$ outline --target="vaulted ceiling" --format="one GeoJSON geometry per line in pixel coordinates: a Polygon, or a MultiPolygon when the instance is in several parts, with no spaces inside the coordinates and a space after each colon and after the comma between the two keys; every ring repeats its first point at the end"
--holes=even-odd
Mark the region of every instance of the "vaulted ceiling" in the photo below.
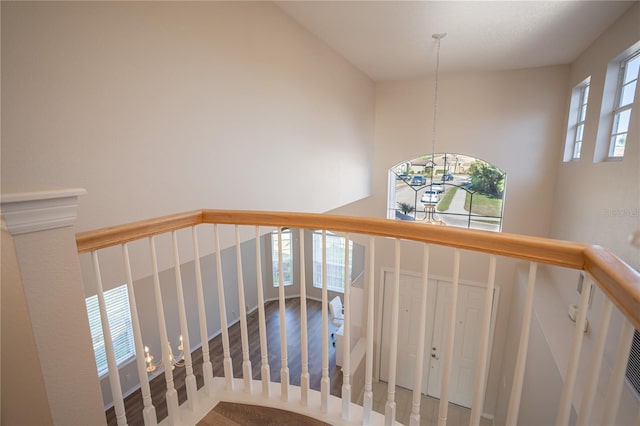
{"type": "Polygon", "coordinates": [[[290,16],[376,81],[420,77],[434,72],[435,62],[433,33],[447,32],[441,47],[441,67],[442,71],[518,69],[570,63],[637,1],[574,1],[280,1],[275,3],[290,16]]]}

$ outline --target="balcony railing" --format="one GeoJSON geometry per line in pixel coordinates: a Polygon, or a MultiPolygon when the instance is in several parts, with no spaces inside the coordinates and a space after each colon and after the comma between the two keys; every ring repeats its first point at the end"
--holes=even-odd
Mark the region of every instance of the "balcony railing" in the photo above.
{"type": "MultiPolygon", "coordinates": [[[[289,409],[332,423],[378,423],[383,418],[373,411],[374,309],[378,302],[375,282],[376,240],[394,241],[394,280],[392,288],[390,328],[398,330],[401,241],[420,242],[424,251],[419,319],[413,330],[417,346],[410,424],[420,425],[420,402],[423,374],[427,284],[429,273],[429,247],[446,246],[454,249],[450,310],[446,322],[446,342],[441,358],[442,367],[438,424],[447,423],[460,268],[460,253],[464,250],[486,254],[489,272],[487,280],[470,424],[479,425],[483,407],[488,365],[492,302],[498,258],[518,259],[529,262],[529,272],[518,353],[506,420],[506,424],[517,424],[524,377],[538,265],[553,265],[585,272],[605,295],[600,325],[608,324],[613,305],[624,314],[618,361],[611,379],[603,419],[592,419],[591,414],[608,327],[602,326],[597,330],[596,349],[588,354],[592,368],[578,410],[578,424],[612,424],[616,414],[634,327],[640,329],[640,275],[604,248],[542,238],[426,225],[381,219],[313,214],[242,211],[200,210],[77,234],[78,253],[91,255],[102,316],[109,370],[117,372],[102,293],[99,253],[106,249],[120,246],[130,300],[145,425],[157,424],[156,412],[151,400],[144,351],[129,253],[129,243],[146,239],[152,266],[153,288],[167,388],[166,395],[168,417],[163,424],[196,424],[219,400],[234,400],[289,409]],[[351,346],[344,345],[342,368],[343,379],[341,400],[330,395],[328,364],[329,339],[328,296],[325,265],[323,269],[322,305],[322,378],[319,392],[309,389],[308,340],[306,321],[305,262],[300,261],[300,328],[301,374],[299,387],[290,384],[287,354],[287,332],[281,333],[280,349],[281,367],[279,383],[272,383],[269,374],[264,315],[264,288],[261,271],[265,256],[259,243],[261,234],[283,227],[294,229],[328,231],[366,240],[365,311],[364,399],[362,408],[352,403],[351,346]],[[185,351],[187,402],[179,405],[168,352],[169,342],[163,297],[161,292],[156,244],[163,234],[170,235],[176,286],[178,317],[185,348],[191,348],[198,338],[202,343],[204,386],[197,390],[189,349],[185,351]],[[224,378],[214,378],[210,357],[207,351],[207,304],[203,296],[210,283],[202,279],[197,229],[201,227],[213,227],[213,251],[216,260],[218,311],[222,336],[224,378]],[[190,336],[183,294],[183,283],[177,230],[191,229],[192,257],[194,262],[200,336],[190,336]],[[245,292],[249,288],[256,290],[260,320],[261,382],[254,381],[249,354],[245,292]],[[229,347],[227,315],[228,310],[239,311],[243,359],[241,379],[234,379],[229,347]],[[233,229],[236,250],[237,283],[223,283],[220,236],[222,227],[233,229]],[[255,232],[256,280],[248,283],[242,276],[241,230],[255,232]],[[230,306],[224,302],[229,285],[237,285],[238,306],[230,306]]],[[[568,424],[581,351],[591,286],[587,285],[581,295],[572,347],[555,424],[568,424]]],[[[395,392],[398,348],[395,336],[391,341],[388,357],[388,390],[384,416],[384,424],[392,424],[396,417],[395,392]]],[[[109,374],[112,395],[118,424],[127,424],[119,374],[109,374]]],[[[349,342],[351,329],[350,282],[344,282],[344,341],[349,342]]],[[[278,287],[281,331],[285,329],[285,288],[278,287]]],[[[298,256],[304,258],[305,242],[301,231],[298,256]]]]}

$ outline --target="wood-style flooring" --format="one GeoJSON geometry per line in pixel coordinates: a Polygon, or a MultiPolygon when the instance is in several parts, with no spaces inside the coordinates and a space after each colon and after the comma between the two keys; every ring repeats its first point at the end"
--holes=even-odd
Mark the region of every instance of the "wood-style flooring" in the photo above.
{"type": "MultiPolygon", "coordinates": [[[[342,377],[341,369],[335,367],[335,349],[332,345],[330,335],[322,336],[322,324],[321,301],[307,300],[308,335],[310,388],[320,391],[322,340],[327,339],[329,343],[329,374],[331,386],[330,393],[335,396],[341,397],[342,377]]],[[[291,298],[286,300],[286,324],[288,361],[291,385],[300,385],[301,356],[300,345],[300,298],[291,298]]],[[[265,318],[267,329],[267,340],[271,381],[280,382],[280,366],[281,368],[279,309],[277,301],[265,302],[265,318]]],[[[247,323],[253,379],[261,380],[261,364],[258,317],[258,309],[247,316],[247,323]]],[[[229,327],[229,337],[234,377],[238,378],[242,377],[242,355],[240,322],[229,327]]],[[[150,382],[151,394],[159,422],[167,416],[167,409],[165,400],[166,384],[163,373],[150,382]]],[[[128,424],[132,426],[143,425],[142,411],[143,405],[140,389],[125,398],[125,410],[128,424]]],[[[220,335],[209,341],[210,355],[215,377],[224,377],[222,340],[220,335]]],[[[186,400],[185,368],[176,368],[173,373],[175,387],[177,391],[180,405],[186,400]]],[[[198,349],[192,353],[193,367],[198,389],[204,385],[202,373],[202,350],[198,349]]],[[[114,408],[111,408],[105,412],[108,425],[116,425],[114,408]]],[[[329,324],[329,334],[337,328],[329,324]]]]}
{"type": "Polygon", "coordinates": [[[219,402],[198,424],[198,426],[268,426],[272,425],[285,426],[329,426],[329,424],[319,420],[300,414],[279,409],[244,404],[225,402],[219,402]]]}

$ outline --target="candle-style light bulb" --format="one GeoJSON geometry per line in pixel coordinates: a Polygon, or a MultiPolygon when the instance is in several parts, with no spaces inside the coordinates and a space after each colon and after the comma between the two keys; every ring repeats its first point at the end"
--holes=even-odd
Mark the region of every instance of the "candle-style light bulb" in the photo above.
{"type": "Polygon", "coordinates": [[[152,364],[153,357],[150,353],[148,346],[144,346],[145,354],[145,361],[147,364],[147,372],[150,373],[154,371],[156,367],[152,364]]]}

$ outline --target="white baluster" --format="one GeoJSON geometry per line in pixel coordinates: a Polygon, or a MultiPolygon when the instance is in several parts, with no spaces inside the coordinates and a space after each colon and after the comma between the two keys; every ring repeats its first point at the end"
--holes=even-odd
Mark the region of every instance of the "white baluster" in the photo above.
{"type": "Polygon", "coordinates": [[[423,260],[422,289],[420,303],[420,311],[418,324],[417,351],[415,364],[412,403],[412,412],[410,418],[410,426],[420,426],[420,411],[421,397],[424,356],[424,351],[426,324],[427,297],[428,289],[429,253],[429,246],[424,243],[423,250],[423,260]]]}
{"type": "Polygon", "coordinates": [[[506,424],[513,425],[517,424],[520,403],[527,355],[534,294],[537,263],[532,262],[530,263],[527,289],[527,293],[524,310],[517,358],[512,385],[510,398],[507,415],[506,424]]]}
{"type": "Polygon", "coordinates": [[[328,339],[329,335],[328,326],[328,299],[327,282],[326,247],[326,230],[322,230],[322,235],[322,367],[321,390],[321,413],[328,413],[328,399],[330,388],[329,368],[328,349],[328,339]]]}
{"type": "Polygon", "coordinates": [[[456,326],[457,304],[457,299],[459,283],[460,251],[457,247],[454,251],[454,256],[453,277],[451,291],[451,309],[449,319],[445,345],[443,355],[444,359],[443,363],[441,379],[441,387],[439,407],[439,415],[438,424],[442,426],[446,425],[448,416],[449,389],[453,358],[456,326]]]}
{"type": "Polygon", "coordinates": [[[488,365],[489,349],[490,327],[495,285],[496,263],[496,255],[491,255],[489,259],[489,272],[485,297],[482,328],[480,336],[480,346],[477,364],[475,383],[470,420],[470,425],[475,426],[479,425],[484,403],[485,389],[485,378],[488,365]]]}
{"type": "Polygon", "coordinates": [[[214,223],[214,234],[216,255],[217,283],[219,306],[219,311],[221,326],[223,350],[223,365],[226,387],[227,390],[233,390],[234,388],[232,360],[230,354],[228,329],[226,309],[226,304],[224,292],[224,285],[222,271],[221,251],[220,247],[218,225],[214,223]]]}
{"type": "MultiPolygon", "coordinates": [[[[586,323],[588,306],[592,285],[588,284],[583,286],[575,328],[574,336],[569,362],[566,373],[558,412],[556,420],[556,425],[564,425],[568,424],[572,405],[572,399],[580,356],[581,347],[584,335],[586,323]]],[[[591,279],[585,281],[591,283],[591,279]]]]}
{"type": "Polygon", "coordinates": [[[197,386],[196,379],[193,372],[193,367],[192,363],[191,350],[185,306],[178,247],[177,235],[177,231],[172,231],[172,235],[176,289],[178,310],[182,341],[183,355],[185,364],[184,366],[186,371],[185,384],[187,392],[187,399],[188,407],[192,410],[198,409],[197,386]]]}
{"type": "Polygon", "coordinates": [[[387,385],[387,400],[385,404],[385,425],[390,426],[395,421],[396,409],[395,395],[396,375],[397,351],[397,337],[398,321],[399,299],[400,263],[400,240],[395,238],[395,245],[394,280],[391,307],[392,307],[390,328],[392,331],[392,335],[390,344],[389,361],[389,377],[387,385]]]}
{"type": "Polygon", "coordinates": [[[281,399],[286,402],[289,398],[289,374],[288,361],[287,346],[285,292],[284,285],[283,257],[282,250],[282,241],[281,228],[278,226],[278,260],[279,282],[279,309],[280,331],[281,368],[281,399]]]}
{"type": "Polygon", "coordinates": [[[305,264],[304,235],[304,229],[299,231],[300,238],[299,247],[300,253],[299,257],[300,261],[300,309],[301,345],[301,375],[300,379],[301,395],[301,406],[308,406],[309,381],[308,360],[308,341],[307,312],[306,289],[305,264]]]}
{"type": "Polygon", "coordinates": [[[148,375],[147,376],[144,347],[142,339],[138,316],[129,255],[127,244],[122,244],[122,250],[129,298],[129,302],[136,353],[136,359],[142,398],[143,400],[143,417],[145,426],[153,426],[157,425],[157,417],[155,409],[153,405],[150,391],[148,375]]]}
{"type": "Polygon", "coordinates": [[[613,304],[609,298],[605,296],[602,305],[600,319],[598,323],[599,328],[594,349],[592,352],[592,356],[588,370],[588,382],[583,394],[577,421],[577,425],[587,425],[592,424],[590,419],[597,387],[608,330],[610,322],[613,304]]]}
{"type": "Polygon", "coordinates": [[[268,359],[267,337],[264,304],[264,296],[262,274],[262,264],[261,259],[260,238],[259,227],[256,225],[256,260],[257,282],[258,309],[259,321],[260,344],[261,350],[261,372],[262,392],[265,397],[269,397],[270,393],[270,371],[268,359]]]}
{"type": "Polygon", "coordinates": [[[149,241],[152,265],[154,288],[154,294],[160,335],[161,351],[166,384],[167,390],[165,395],[168,412],[168,420],[170,425],[176,425],[180,423],[178,397],[177,391],[175,390],[173,378],[173,368],[170,355],[171,350],[168,338],[165,319],[160,285],[156,251],[154,237],[150,237],[149,241]]]}
{"type": "Polygon", "coordinates": [[[365,385],[363,401],[363,425],[369,425],[371,420],[371,414],[373,402],[372,382],[373,370],[373,359],[374,355],[373,350],[374,328],[374,290],[375,254],[375,238],[370,236],[369,243],[369,263],[367,285],[368,302],[367,307],[367,344],[365,366],[365,385]]]}
{"type": "Polygon", "coordinates": [[[210,396],[213,395],[213,368],[210,359],[210,353],[209,348],[207,323],[203,289],[201,268],[199,252],[199,247],[195,225],[192,229],[192,236],[194,252],[194,258],[196,281],[197,299],[199,316],[200,334],[202,345],[202,355],[203,363],[202,365],[204,381],[204,386],[206,394],[210,396]]]}
{"type": "Polygon", "coordinates": [[[252,387],[252,369],[249,352],[249,346],[247,324],[245,299],[242,266],[241,250],[239,232],[239,226],[235,224],[236,257],[238,293],[240,315],[241,335],[241,339],[243,358],[242,366],[243,370],[244,390],[247,393],[251,393],[252,387]]]}
{"type": "Polygon", "coordinates": [[[343,330],[343,360],[342,371],[343,375],[342,396],[342,419],[346,421],[349,417],[349,411],[351,400],[350,367],[350,354],[351,350],[350,329],[350,287],[351,285],[349,277],[350,270],[349,265],[349,247],[350,243],[348,233],[344,239],[345,244],[344,255],[344,302],[343,307],[344,311],[343,330]]]}
{"type": "Polygon", "coordinates": [[[601,425],[611,425],[615,423],[625,374],[634,333],[634,329],[631,323],[625,318],[623,318],[623,323],[614,366],[614,370],[611,376],[611,380],[608,389],[603,418],[601,425]]]}
{"type": "Polygon", "coordinates": [[[105,350],[109,372],[109,379],[117,422],[119,426],[127,425],[127,421],[125,413],[124,403],[119,376],[119,371],[115,357],[111,333],[107,313],[102,284],[97,251],[92,251],[93,264],[96,283],[97,296],[100,313],[103,336],[105,346],[105,350]]]}

